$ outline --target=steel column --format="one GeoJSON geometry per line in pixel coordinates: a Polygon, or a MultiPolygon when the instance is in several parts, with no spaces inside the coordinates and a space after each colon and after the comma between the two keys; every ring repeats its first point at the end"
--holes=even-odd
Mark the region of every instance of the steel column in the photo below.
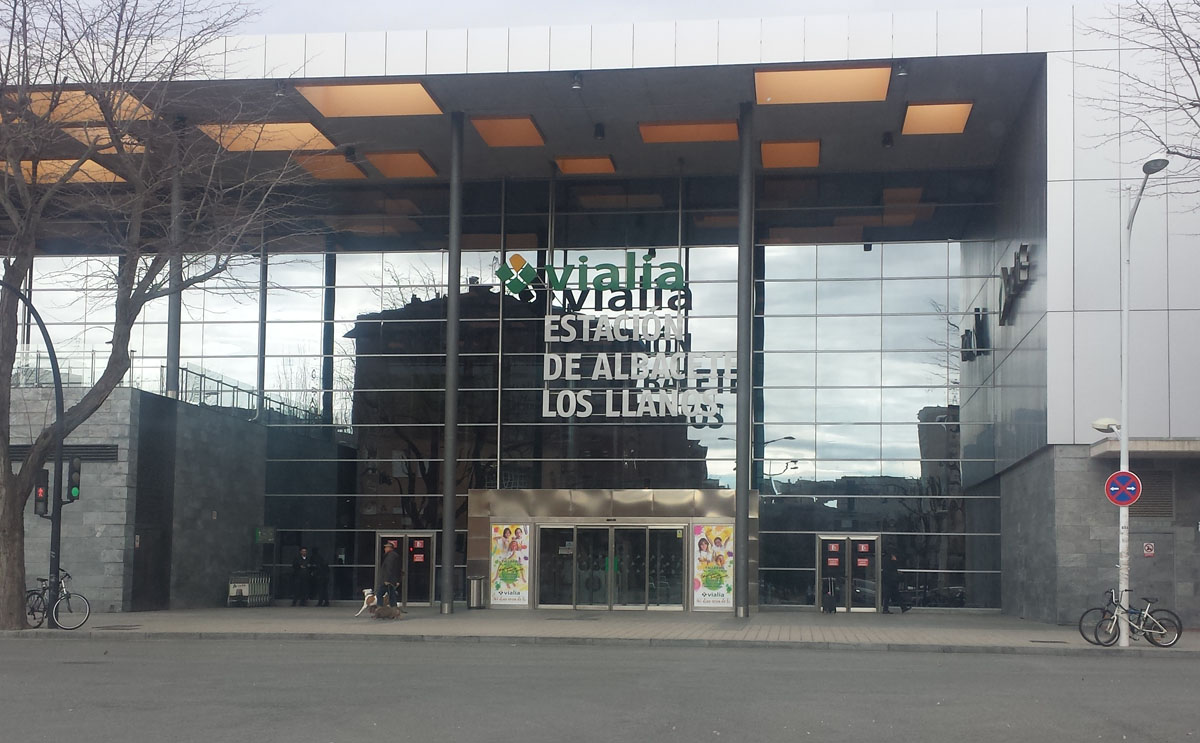
{"type": "Polygon", "coordinates": [[[462,112],[451,112],[451,142],[448,261],[447,267],[446,324],[446,366],[443,462],[442,478],[443,494],[443,511],[441,545],[442,569],[441,582],[441,614],[453,613],[454,564],[455,548],[455,514],[457,459],[457,399],[459,383],[459,306],[461,263],[462,208],[462,157],[464,116],[462,112]]]}
{"type": "Polygon", "coordinates": [[[741,103],[739,126],[740,150],[738,236],[737,322],[737,366],[736,383],[737,415],[736,419],[735,558],[734,602],[736,615],[741,618],[749,618],[749,500],[750,496],[752,420],[752,393],[754,280],[753,251],[754,186],[753,103],[741,103]]]}

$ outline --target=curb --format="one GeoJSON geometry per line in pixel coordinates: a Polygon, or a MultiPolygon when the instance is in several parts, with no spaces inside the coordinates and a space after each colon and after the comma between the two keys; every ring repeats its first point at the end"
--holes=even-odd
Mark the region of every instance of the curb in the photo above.
{"type": "Polygon", "coordinates": [[[915,643],[888,643],[812,641],[802,642],[702,639],[476,635],[412,634],[355,634],[311,632],[286,633],[274,632],[138,632],[93,630],[82,632],[54,632],[38,630],[0,630],[0,639],[22,639],[34,641],[80,640],[153,641],[194,641],[411,642],[609,647],[704,648],[840,651],[1048,656],[1096,656],[1108,650],[1123,657],[1170,657],[1194,659],[1200,651],[1153,648],[1130,648],[1126,649],[1049,645],[934,645],[915,643]]]}

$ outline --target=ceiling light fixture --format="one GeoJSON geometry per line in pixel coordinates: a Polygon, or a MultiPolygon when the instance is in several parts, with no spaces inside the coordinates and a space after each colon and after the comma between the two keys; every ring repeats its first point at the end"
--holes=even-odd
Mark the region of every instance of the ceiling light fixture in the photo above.
{"type": "Polygon", "coordinates": [[[808,168],[820,166],[820,141],[815,139],[810,141],[765,141],[760,143],[760,153],[762,166],[767,169],[778,168],[808,168]]]}
{"type": "Polygon", "coordinates": [[[570,86],[572,90],[581,90],[583,86],[583,81],[581,72],[575,72],[572,76],[571,86],[570,86]]]}
{"type": "Polygon", "coordinates": [[[892,75],[892,66],[875,66],[871,67],[850,67],[787,69],[766,69],[754,70],[756,102],[761,105],[866,102],[877,102],[886,100],[892,75]]]}
{"type": "Polygon", "coordinates": [[[470,121],[481,137],[489,147],[536,147],[545,145],[544,137],[531,116],[501,116],[471,117],[470,121]]]}
{"type": "Polygon", "coordinates": [[[908,104],[901,133],[906,135],[960,134],[964,131],[973,106],[969,101],[958,103],[932,103],[908,104]]]}
{"type": "Polygon", "coordinates": [[[555,160],[560,172],[567,175],[604,174],[610,174],[615,173],[615,164],[610,156],[583,156],[579,157],[556,157],[555,160]]]}
{"type": "Polygon", "coordinates": [[[596,123],[594,127],[593,135],[595,140],[599,141],[603,141],[606,135],[604,123],[596,123]]]}
{"type": "Polygon", "coordinates": [[[739,136],[737,122],[733,120],[713,121],[643,122],[638,125],[640,135],[644,143],[684,143],[737,141],[739,136]]]}
{"type": "Polygon", "coordinates": [[[889,131],[885,131],[882,136],[881,145],[886,149],[891,149],[894,145],[894,136],[893,132],[889,131]]]}
{"type": "Polygon", "coordinates": [[[909,73],[906,63],[903,61],[898,61],[895,65],[895,73],[897,77],[907,77],[909,73]]]}
{"type": "Polygon", "coordinates": [[[286,83],[282,80],[276,80],[274,88],[274,97],[285,97],[286,93],[286,83]]]}
{"type": "Polygon", "coordinates": [[[322,116],[330,118],[395,116],[440,115],[442,110],[423,85],[418,82],[398,83],[368,83],[360,84],[298,85],[294,87],[322,116]]]}

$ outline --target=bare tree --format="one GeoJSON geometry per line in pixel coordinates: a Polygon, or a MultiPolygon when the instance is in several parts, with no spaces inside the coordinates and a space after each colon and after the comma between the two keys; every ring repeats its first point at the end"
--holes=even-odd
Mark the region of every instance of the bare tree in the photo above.
{"type": "MultiPolygon", "coordinates": [[[[62,428],[69,434],[97,410],[128,371],[131,328],[147,302],[210,280],[220,280],[232,263],[253,255],[276,235],[296,234],[300,195],[293,184],[304,172],[291,153],[331,147],[322,136],[303,140],[268,123],[278,100],[264,84],[235,87],[219,82],[221,58],[211,53],[250,13],[235,0],[0,0],[0,239],[4,248],[3,280],[18,287],[30,273],[35,256],[56,250],[109,256],[106,284],[114,303],[111,352],[92,386],[66,411],[62,428]]],[[[0,299],[0,629],[24,628],[23,596],[25,588],[23,511],[34,481],[56,444],[53,426],[42,428],[22,462],[10,460],[11,375],[17,349],[18,298],[6,290],[0,299]]]]}
{"type": "Polygon", "coordinates": [[[1113,49],[1122,49],[1120,66],[1113,88],[1088,99],[1089,103],[1118,125],[1115,129],[1123,139],[1150,144],[1156,150],[1178,159],[1171,171],[1173,185],[1188,184],[1185,188],[1195,189],[1196,176],[1200,174],[1200,0],[1121,0],[1112,7],[1109,23],[1085,28],[1091,34],[1109,40],[1113,49]]]}

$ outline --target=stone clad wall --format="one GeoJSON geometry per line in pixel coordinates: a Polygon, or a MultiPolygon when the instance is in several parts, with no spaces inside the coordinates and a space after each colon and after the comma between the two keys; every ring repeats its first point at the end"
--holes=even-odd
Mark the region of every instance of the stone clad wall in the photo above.
{"type": "MultiPolygon", "coordinates": [[[[81,501],[63,506],[60,565],[73,575],[72,587],[85,595],[96,612],[128,611],[132,589],[133,515],[133,498],[136,446],[131,445],[137,433],[130,423],[136,410],[138,393],[125,387],[115,391],[94,415],[66,439],[66,445],[95,444],[117,444],[116,462],[83,462],[81,474],[81,501]]],[[[18,388],[13,390],[12,444],[28,444],[43,426],[52,423],[54,416],[53,388],[18,388]]],[[[37,587],[36,578],[49,575],[50,521],[34,515],[32,497],[26,506],[25,529],[26,578],[29,587],[37,587]]],[[[83,390],[68,387],[64,392],[65,403],[68,407],[82,395],[83,390]]],[[[53,485],[53,461],[46,464],[53,485]]],[[[68,466],[64,461],[64,481],[68,466]]]]}
{"type": "Polygon", "coordinates": [[[265,470],[267,429],[220,411],[192,406],[180,406],[177,430],[172,534],[171,609],[225,605],[230,572],[258,568],[257,559],[253,550],[254,527],[262,525],[264,514],[265,470]]]}
{"type": "MultiPolygon", "coordinates": [[[[262,524],[265,480],[266,428],[223,412],[178,402],[177,455],[175,470],[170,602],[171,607],[223,606],[231,570],[256,568],[253,550],[253,528],[262,524]]],[[[132,611],[137,484],[137,445],[140,402],[150,393],[119,387],[90,419],[67,438],[66,445],[116,444],[116,462],[83,462],[81,501],[63,507],[60,564],[73,575],[72,587],[87,596],[95,613],[132,611]]],[[[52,388],[17,388],[13,390],[12,444],[27,444],[55,415],[52,388]]],[[[25,513],[27,585],[36,588],[36,577],[49,575],[50,521],[34,515],[31,497],[25,513]]],[[[69,388],[64,392],[67,407],[80,397],[83,390],[69,388]]]]}

